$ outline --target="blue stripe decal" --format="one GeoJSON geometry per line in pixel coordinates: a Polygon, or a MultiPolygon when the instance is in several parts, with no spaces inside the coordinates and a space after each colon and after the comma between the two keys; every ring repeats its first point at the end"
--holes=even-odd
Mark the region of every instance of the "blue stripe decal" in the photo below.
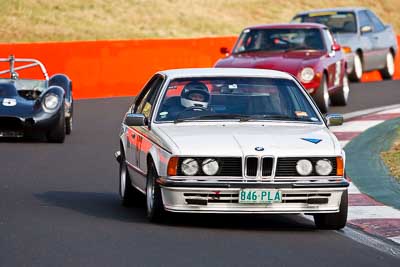
{"type": "Polygon", "coordinates": [[[317,144],[322,141],[322,139],[318,139],[308,138],[300,138],[303,140],[310,142],[314,144],[317,144]]]}

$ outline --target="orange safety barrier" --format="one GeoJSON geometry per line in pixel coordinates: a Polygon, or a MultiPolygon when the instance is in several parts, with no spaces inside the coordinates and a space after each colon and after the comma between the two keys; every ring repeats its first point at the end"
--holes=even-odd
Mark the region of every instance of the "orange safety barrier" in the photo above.
{"type": "MultiPolygon", "coordinates": [[[[75,99],[123,96],[131,96],[136,95],[151,75],[157,71],[165,69],[195,67],[212,67],[218,58],[222,57],[219,50],[223,46],[231,48],[237,37],[205,37],[203,38],[178,39],[117,40],[113,41],[88,41],[8,44],[0,44],[0,57],[8,57],[11,53],[17,57],[37,58],[44,63],[50,75],[57,73],[65,73],[72,79],[75,99]]],[[[381,79],[378,71],[364,74],[362,81],[373,81],[381,79]]],[[[400,58],[396,56],[396,69],[395,78],[400,78],[400,58]]]]}

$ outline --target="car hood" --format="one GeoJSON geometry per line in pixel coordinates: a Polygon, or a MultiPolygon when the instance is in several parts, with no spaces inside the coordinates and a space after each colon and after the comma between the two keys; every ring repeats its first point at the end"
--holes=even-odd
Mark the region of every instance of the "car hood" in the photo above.
{"type": "Polygon", "coordinates": [[[300,70],[304,66],[309,66],[313,65],[316,61],[320,60],[326,53],[322,51],[291,51],[289,52],[251,52],[247,53],[235,54],[223,59],[221,59],[216,63],[215,67],[261,68],[278,70],[288,72],[296,76],[300,70]]]}
{"type": "Polygon", "coordinates": [[[323,156],[336,155],[341,154],[341,148],[335,136],[323,125],[296,123],[268,123],[250,122],[218,124],[213,123],[209,124],[205,122],[194,123],[171,124],[165,124],[156,127],[160,130],[161,138],[168,143],[172,144],[173,154],[180,155],[205,156],[234,156],[257,155],[290,156],[299,156],[304,155],[323,156]],[[317,144],[304,140],[301,138],[320,139],[321,141],[317,144]],[[256,151],[255,147],[263,147],[264,151],[256,151]]]}

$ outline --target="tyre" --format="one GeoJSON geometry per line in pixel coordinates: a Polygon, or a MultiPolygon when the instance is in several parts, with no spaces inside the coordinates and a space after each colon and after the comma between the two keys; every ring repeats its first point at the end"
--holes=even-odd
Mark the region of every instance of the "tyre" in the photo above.
{"type": "Polygon", "coordinates": [[[363,66],[361,56],[359,53],[356,53],[354,57],[354,63],[353,68],[349,76],[350,81],[354,82],[358,82],[361,80],[363,73],[363,66]]]}
{"type": "Polygon", "coordinates": [[[138,195],[139,193],[132,185],[128,170],[127,169],[127,164],[126,164],[124,152],[121,150],[122,153],[121,158],[122,156],[119,166],[119,193],[121,201],[122,206],[131,206],[138,201],[138,195]]]}
{"type": "Polygon", "coordinates": [[[383,79],[388,80],[388,79],[392,79],[395,71],[394,55],[389,51],[386,56],[386,63],[384,68],[380,70],[381,75],[383,79]]]}
{"type": "Polygon", "coordinates": [[[349,85],[347,74],[345,73],[343,77],[342,83],[342,87],[333,94],[330,97],[332,105],[343,106],[347,105],[349,94],[350,90],[349,85]]]}
{"type": "Polygon", "coordinates": [[[64,111],[61,111],[60,114],[57,125],[52,129],[48,131],[47,136],[47,140],[52,143],[63,143],[65,139],[66,129],[65,116],[64,111]]]}
{"type": "Polygon", "coordinates": [[[148,174],[146,188],[146,207],[147,215],[148,219],[152,222],[161,222],[165,216],[165,212],[162,199],[161,189],[159,185],[156,181],[158,176],[153,162],[148,163],[148,174]]]}
{"type": "Polygon", "coordinates": [[[330,102],[330,96],[329,98],[328,88],[327,79],[325,74],[324,73],[321,79],[320,84],[314,96],[314,99],[317,105],[322,113],[327,113],[328,111],[329,106],[330,102]]]}
{"type": "Polygon", "coordinates": [[[339,208],[339,212],[335,213],[330,213],[314,214],[314,221],[317,228],[320,229],[338,230],[344,228],[346,224],[347,220],[348,204],[348,192],[347,190],[342,193],[341,202],[339,208]]]}
{"type": "Polygon", "coordinates": [[[71,114],[71,117],[66,119],[65,121],[66,125],[66,134],[69,135],[71,134],[73,127],[73,118],[71,114]]]}

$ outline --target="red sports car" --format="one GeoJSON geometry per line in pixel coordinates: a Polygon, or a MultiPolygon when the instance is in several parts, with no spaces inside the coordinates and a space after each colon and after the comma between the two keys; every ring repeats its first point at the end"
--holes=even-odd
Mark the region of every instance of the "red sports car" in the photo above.
{"type": "Polygon", "coordinates": [[[330,104],[337,105],[346,105],[348,101],[349,91],[349,86],[347,77],[345,56],[341,49],[340,45],[336,43],[331,33],[325,25],[310,23],[302,23],[298,24],[284,24],[262,25],[250,27],[243,30],[236,43],[231,54],[227,48],[221,48],[221,52],[228,56],[217,61],[215,67],[261,68],[278,70],[288,72],[296,77],[313,97],[322,112],[326,113],[330,104]]]}

